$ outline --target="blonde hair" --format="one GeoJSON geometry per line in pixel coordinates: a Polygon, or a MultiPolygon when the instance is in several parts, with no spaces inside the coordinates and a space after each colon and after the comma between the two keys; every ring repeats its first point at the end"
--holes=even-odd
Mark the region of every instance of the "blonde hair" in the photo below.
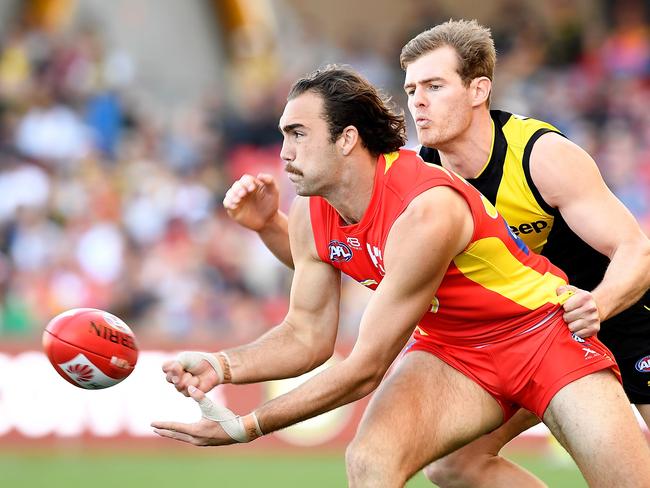
{"type": "Polygon", "coordinates": [[[400,57],[400,63],[403,70],[414,61],[434,50],[444,46],[448,46],[454,49],[459,59],[458,72],[464,85],[468,86],[473,79],[483,76],[493,80],[494,67],[496,62],[496,53],[490,29],[481,25],[475,20],[451,20],[424,31],[411,40],[403,47],[400,57]]]}

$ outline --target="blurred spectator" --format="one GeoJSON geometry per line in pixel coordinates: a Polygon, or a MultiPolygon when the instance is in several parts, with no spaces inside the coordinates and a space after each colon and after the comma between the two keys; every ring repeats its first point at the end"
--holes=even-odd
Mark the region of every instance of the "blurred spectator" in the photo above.
{"type": "Polygon", "coordinates": [[[49,86],[41,84],[37,86],[32,95],[33,104],[18,124],[16,135],[16,147],[23,155],[42,161],[68,164],[79,160],[88,154],[90,147],[90,134],[87,126],[83,124],[81,118],[71,107],[56,99],[49,86]]]}

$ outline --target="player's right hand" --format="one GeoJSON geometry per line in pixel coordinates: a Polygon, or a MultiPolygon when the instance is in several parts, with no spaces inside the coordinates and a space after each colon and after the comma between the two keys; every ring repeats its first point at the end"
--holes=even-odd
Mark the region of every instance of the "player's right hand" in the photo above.
{"type": "Polygon", "coordinates": [[[215,354],[190,351],[186,351],[181,353],[173,360],[165,362],[162,368],[168,382],[173,384],[178,391],[184,395],[189,397],[188,386],[193,386],[204,392],[208,392],[213,388],[223,382],[224,374],[215,354]]]}
{"type": "Polygon", "coordinates": [[[229,216],[241,225],[255,231],[261,231],[275,216],[279,210],[279,190],[273,177],[269,174],[261,173],[256,177],[246,174],[234,183],[226,193],[223,204],[229,216]]]}
{"type": "Polygon", "coordinates": [[[600,317],[597,305],[593,294],[588,291],[569,285],[565,285],[557,288],[557,294],[565,297],[561,302],[564,309],[564,313],[563,317],[570,331],[582,339],[594,336],[600,331],[600,317]]]}

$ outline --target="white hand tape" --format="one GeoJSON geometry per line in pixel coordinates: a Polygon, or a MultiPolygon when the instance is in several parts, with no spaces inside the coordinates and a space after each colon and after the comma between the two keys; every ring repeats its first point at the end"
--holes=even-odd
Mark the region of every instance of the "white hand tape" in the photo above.
{"type": "Polygon", "coordinates": [[[204,418],[218,422],[227,434],[233,439],[240,443],[244,443],[250,440],[241,417],[235,414],[226,407],[215,404],[211,400],[204,396],[198,403],[204,418]]]}
{"type": "Polygon", "coordinates": [[[219,362],[213,354],[195,351],[185,351],[177,354],[176,360],[182,365],[185,370],[190,370],[198,365],[201,360],[206,360],[213,367],[219,378],[219,383],[223,383],[224,379],[224,372],[219,362]]]}

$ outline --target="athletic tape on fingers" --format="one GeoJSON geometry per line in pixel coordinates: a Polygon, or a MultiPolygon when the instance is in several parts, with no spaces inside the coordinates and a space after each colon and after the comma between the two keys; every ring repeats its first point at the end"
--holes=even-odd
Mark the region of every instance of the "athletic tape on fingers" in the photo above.
{"type": "Polygon", "coordinates": [[[256,416],[254,412],[244,417],[239,416],[235,414],[227,408],[223,406],[215,404],[211,400],[204,396],[198,403],[204,418],[218,422],[227,434],[234,440],[241,443],[246,443],[262,435],[256,416]]]}
{"type": "Polygon", "coordinates": [[[201,360],[206,360],[213,367],[219,378],[219,383],[224,383],[224,371],[216,357],[213,354],[195,351],[185,351],[177,354],[176,360],[182,365],[185,370],[191,370],[199,364],[201,360]]]}

